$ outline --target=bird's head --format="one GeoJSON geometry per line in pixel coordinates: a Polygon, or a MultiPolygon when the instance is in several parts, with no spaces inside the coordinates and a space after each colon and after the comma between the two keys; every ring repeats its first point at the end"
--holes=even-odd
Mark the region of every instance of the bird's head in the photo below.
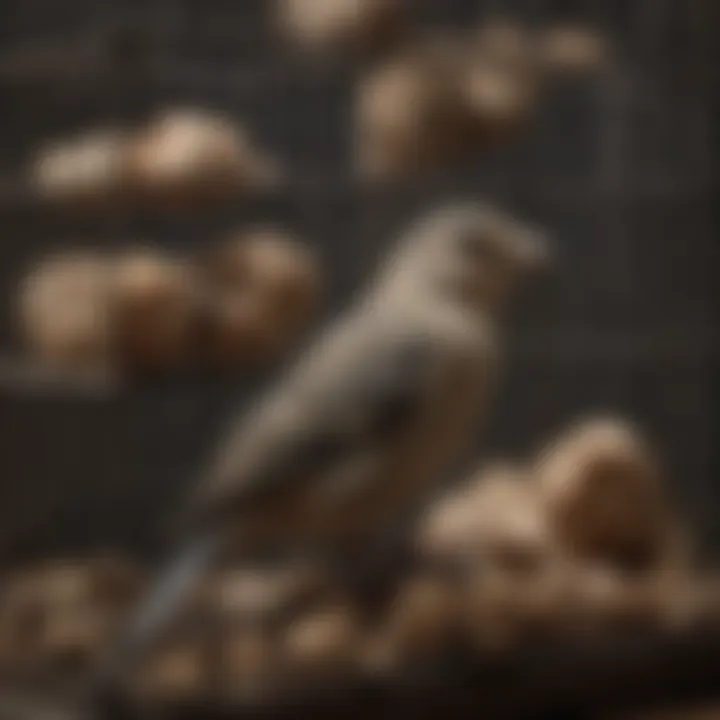
{"type": "Polygon", "coordinates": [[[392,273],[398,284],[429,296],[439,297],[469,309],[483,312],[501,307],[523,277],[546,266],[549,260],[549,246],[539,231],[514,219],[497,208],[484,204],[469,203],[443,207],[420,220],[406,235],[393,261],[392,273]]]}

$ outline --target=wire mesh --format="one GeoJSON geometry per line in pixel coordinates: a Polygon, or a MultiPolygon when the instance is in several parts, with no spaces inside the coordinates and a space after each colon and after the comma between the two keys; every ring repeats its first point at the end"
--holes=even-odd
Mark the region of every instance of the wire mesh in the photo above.
{"type": "MultiPolygon", "coordinates": [[[[332,270],[333,313],[368,274],[401,224],[428,204],[456,195],[486,194],[550,228],[557,244],[558,268],[541,299],[522,309],[513,328],[509,366],[484,453],[524,453],[578,413],[612,408],[642,423],[664,454],[678,498],[710,548],[720,495],[714,477],[712,377],[717,354],[713,324],[713,265],[717,252],[712,227],[711,129],[712,49],[719,8],[712,0],[423,1],[412,4],[417,17],[427,27],[462,27],[490,12],[518,13],[531,20],[563,18],[595,20],[611,33],[619,59],[605,77],[552,95],[533,129],[517,144],[416,187],[379,192],[357,186],[349,172],[352,67],[310,65],[274,41],[268,32],[267,3],[260,0],[149,0],[145,2],[4,0],[0,28],[0,142],[2,241],[0,245],[0,281],[5,309],[20,272],[41,252],[71,242],[115,244],[131,238],[154,238],[172,247],[192,248],[236,224],[264,218],[287,224],[318,245],[332,270]],[[286,159],[298,180],[284,192],[226,209],[178,216],[142,213],[72,221],[26,200],[19,177],[21,164],[38,141],[105,122],[132,122],[167,102],[205,105],[246,119],[260,141],[286,159]]],[[[216,429],[272,376],[226,380],[203,379],[133,389],[109,400],[19,392],[6,381],[0,388],[0,445],[4,549],[14,556],[111,544],[142,551],[158,543],[158,521],[194,478],[211,448],[216,429]]],[[[13,334],[5,317],[1,335],[8,344],[13,334]]]]}

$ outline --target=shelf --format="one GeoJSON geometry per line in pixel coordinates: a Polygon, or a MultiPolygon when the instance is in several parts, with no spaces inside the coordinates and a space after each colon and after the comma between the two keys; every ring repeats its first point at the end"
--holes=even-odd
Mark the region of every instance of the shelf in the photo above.
{"type": "Polygon", "coordinates": [[[123,386],[119,379],[106,373],[88,373],[59,371],[34,362],[28,358],[20,356],[15,357],[7,356],[0,356],[0,392],[6,394],[32,395],[37,394],[48,394],[95,400],[115,396],[123,386]]]}
{"type": "Polygon", "coordinates": [[[303,699],[295,698],[271,707],[240,708],[231,702],[208,702],[172,708],[169,717],[185,720],[242,717],[298,719],[302,718],[363,717],[444,717],[448,718],[507,717],[599,717],[607,713],[707,701],[720,698],[720,631],[713,629],[676,637],[629,636],[584,648],[536,647],[510,660],[460,663],[440,674],[417,678],[415,682],[393,683],[374,682],[343,692],[336,691],[321,697],[303,699]]]}
{"type": "MultiPolygon", "coordinates": [[[[459,661],[441,671],[416,676],[413,680],[389,682],[378,679],[310,695],[275,698],[270,702],[239,705],[228,699],[166,705],[158,716],[174,720],[221,720],[235,718],[266,720],[317,718],[415,717],[476,718],[586,718],[605,717],[607,713],[648,710],[720,700],[720,628],[706,628],[673,637],[630,635],[581,648],[536,647],[510,659],[489,661],[459,661]]],[[[85,718],[67,698],[79,696],[77,683],[71,691],[44,691],[28,686],[0,691],[0,715],[6,707],[22,708],[45,703],[66,720],[85,718]]],[[[27,714],[27,720],[36,720],[43,716],[27,714]]],[[[25,716],[15,713],[12,720],[25,720],[25,716]]],[[[98,713],[93,718],[106,717],[98,713]]]]}

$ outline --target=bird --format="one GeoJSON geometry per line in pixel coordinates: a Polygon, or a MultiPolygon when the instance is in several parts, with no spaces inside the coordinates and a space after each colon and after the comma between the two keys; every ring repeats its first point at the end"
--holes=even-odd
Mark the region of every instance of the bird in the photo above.
{"type": "Polygon", "coordinates": [[[502,363],[501,338],[502,310],[520,279],[546,264],[550,249],[542,231],[483,201],[458,201],[434,208],[409,225],[370,284],[333,323],[326,327],[259,401],[230,425],[206,474],[189,495],[183,525],[187,543],[173,556],[104,665],[106,678],[117,678],[148,651],[182,612],[186,600],[209,567],[230,546],[242,553],[268,545],[331,549],[336,553],[362,546],[367,536],[392,523],[435,489],[450,465],[473,443],[491,404],[502,363]]]}

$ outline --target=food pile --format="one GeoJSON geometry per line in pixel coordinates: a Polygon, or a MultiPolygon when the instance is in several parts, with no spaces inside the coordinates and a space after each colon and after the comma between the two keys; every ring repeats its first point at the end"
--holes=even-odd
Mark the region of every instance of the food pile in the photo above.
{"type": "MultiPolygon", "coordinates": [[[[410,549],[353,584],[319,563],[298,560],[269,564],[228,563],[205,580],[184,620],[130,680],[136,698],[151,703],[220,696],[246,700],[346,682],[368,674],[395,677],[441,661],[458,648],[481,657],[500,657],[536,643],[596,643],[615,634],[643,630],[669,634],[720,621],[720,584],[693,572],[691,555],[667,496],[657,457],[631,424],[611,418],[594,418],[576,423],[526,462],[492,462],[429,507],[404,538],[410,549]]],[[[121,629],[130,607],[142,597],[144,573],[124,559],[104,558],[50,563],[6,576],[0,603],[0,657],[5,671],[39,673],[89,670],[121,629]]]]}
{"type": "Polygon", "coordinates": [[[70,250],[52,255],[36,263],[23,279],[16,302],[17,328],[31,355],[44,364],[67,371],[106,370],[128,374],[165,371],[172,368],[202,365],[210,368],[233,369],[276,359],[293,344],[316,316],[322,294],[322,274],[319,260],[308,245],[276,227],[246,228],[205,248],[201,254],[191,257],[165,251],[149,243],[103,252],[96,250],[70,250]]]}

